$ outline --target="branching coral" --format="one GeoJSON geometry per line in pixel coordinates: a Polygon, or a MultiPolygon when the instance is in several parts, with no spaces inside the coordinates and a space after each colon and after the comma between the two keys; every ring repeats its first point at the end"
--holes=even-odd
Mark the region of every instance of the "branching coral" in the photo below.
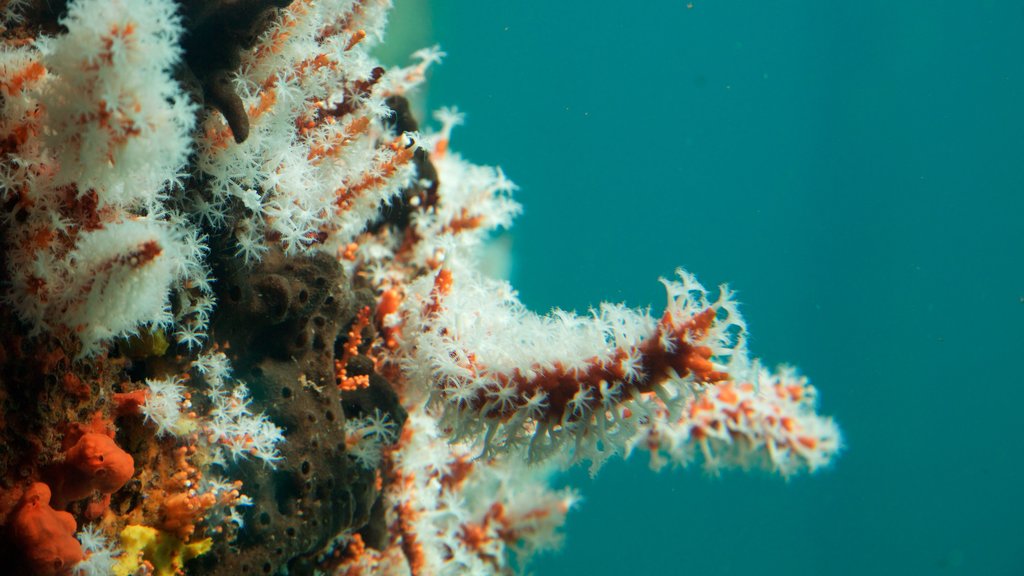
{"type": "Polygon", "coordinates": [[[266,573],[409,574],[506,573],[535,550],[557,545],[559,528],[578,496],[549,488],[550,474],[569,465],[647,449],[653,465],[760,466],[787,475],[826,466],[841,446],[837,427],[813,411],[817,391],[791,370],[767,371],[747,353],[745,324],[727,288],[713,298],[688,272],[666,282],[667,304],[660,317],[609,303],[587,316],[557,310],[544,317],[525,309],[510,286],[478,271],[478,249],[494,229],[508,227],[521,207],[510,197],[516,186],[498,169],[473,165],[450,150],[452,130],[462,119],[455,109],[440,110],[438,130],[421,130],[405,97],[443,55],[437,48],[418,51],[410,67],[385,70],[368,53],[385,28],[387,0],[310,0],[213,3],[129,0],[73,0],[56,29],[7,2],[7,42],[0,56],[0,189],[4,279],[0,352],[3,449],[0,453],[0,554],[39,574],[90,573],[144,569],[210,574],[266,573]],[[188,89],[192,75],[203,87],[204,101],[188,89]],[[33,417],[12,413],[20,403],[33,417]]]}

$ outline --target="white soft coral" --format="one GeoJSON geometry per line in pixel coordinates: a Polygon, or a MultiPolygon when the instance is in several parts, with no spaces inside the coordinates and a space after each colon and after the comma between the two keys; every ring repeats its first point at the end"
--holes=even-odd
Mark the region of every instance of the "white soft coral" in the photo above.
{"type": "Polygon", "coordinates": [[[183,420],[182,408],[185,401],[185,389],[180,379],[173,377],[162,379],[146,379],[147,390],[146,399],[141,408],[142,413],[147,421],[153,422],[157,427],[157,435],[180,435],[188,431],[182,426],[183,420]]]}
{"type": "Polygon", "coordinates": [[[132,334],[141,326],[168,326],[173,319],[170,313],[169,291],[172,286],[183,279],[185,270],[183,243],[177,231],[167,221],[139,218],[110,224],[98,230],[81,234],[78,243],[67,259],[67,279],[53,312],[60,323],[75,330],[82,342],[82,354],[87,355],[97,351],[100,343],[114,337],[132,334]]]}
{"type": "Polygon", "coordinates": [[[76,535],[81,544],[85,557],[72,568],[74,576],[109,576],[114,573],[114,567],[120,552],[115,545],[105,538],[98,528],[93,525],[83,527],[76,535]]]}
{"type": "Polygon", "coordinates": [[[384,120],[392,114],[385,97],[406,90],[422,79],[423,70],[437,55],[424,54],[419,65],[383,73],[365,51],[384,26],[387,2],[355,2],[351,0],[328,0],[310,3],[296,3],[282,10],[280,19],[272,23],[253,51],[244,54],[236,85],[247,111],[251,130],[243,143],[232,142],[221,116],[209,115],[197,137],[197,167],[207,180],[207,196],[197,200],[197,210],[208,220],[216,223],[229,204],[245,207],[233,228],[238,254],[248,261],[259,259],[270,236],[290,255],[321,248],[331,253],[345,246],[377,218],[381,204],[390,201],[412,182],[415,173],[408,139],[394,133],[384,120]]]}
{"type": "Polygon", "coordinates": [[[226,462],[229,455],[234,460],[251,456],[272,467],[282,458],[278,446],[284,439],[283,431],[263,413],[253,413],[250,408],[249,390],[243,382],[236,382],[229,388],[226,380],[230,375],[230,366],[226,357],[222,352],[209,352],[199,356],[192,366],[199,372],[209,387],[206,393],[210,403],[210,411],[202,417],[203,432],[218,462],[226,462]]]}
{"type": "Polygon", "coordinates": [[[101,203],[128,204],[138,201],[155,202],[165,184],[174,178],[187,159],[190,146],[189,132],[194,124],[195,107],[169,73],[181,55],[178,40],[183,30],[174,3],[168,0],[81,0],[69,3],[67,16],[62,20],[69,33],[38,42],[52,78],[42,98],[46,108],[46,139],[60,161],[56,184],[77,184],[80,194],[95,188],[101,203]]]}
{"type": "Polygon", "coordinates": [[[23,47],[0,52],[0,83],[5,93],[0,106],[0,137],[15,144],[0,176],[0,197],[9,201],[14,192],[21,201],[11,216],[6,248],[10,287],[4,297],[34,331],[76,335],[81,342],[79,358],[95,354],[112,338],[132,334],[146,326],[166,327],[177,320],[194,340],[201,339],[204,326],[187,300],[177,319],[171,316],[170,293],[191,284],[201,288],[192,292],[209,294],[206,269],[201,263],[203,242],[182,218],[170,212],[164,202],[168,189],[178,184],[189,154],[195,109],[169,72],[180,56],[181,23],[172,0],[75,0],[62,21],[68,32],[23,47]]]}

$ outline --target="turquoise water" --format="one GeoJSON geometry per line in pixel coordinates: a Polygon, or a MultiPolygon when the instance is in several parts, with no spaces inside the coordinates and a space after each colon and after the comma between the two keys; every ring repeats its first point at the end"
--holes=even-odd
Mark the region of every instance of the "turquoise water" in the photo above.
{"type": "Polygon", "coordinates": [[[499,164],[520,187],[517,197],[526,207],[512,234],[515,262],[512,278],[525,302],[541,312],[555,306],[583,310],[605,299],[660,309],[664,296],[657,279],[682,264],[709,285],[728,281],[738,291],[753,333],[752,350],[770,363],[793,362],[809,375],[821,390],[822,412],[835,415],[846,433],[847,449],[832,469],[791,480],[732,472],[711,479],[697,469],[652,474],[642,456],[608,465],[593,482],[579,469],[567,479],[582,486],[586,501],[568,520],[566,547],[533,563],[534,574],[921,574],[1024,575],[1024,445],[1022,441],[1024,318],[1024,3],[1017,1],[697,1],[594,2],[521,0],[516,2],[436,2],[429,42],[439,42],[450,56],[430,76],[427,106],[458,105],[468,116],[451,145],[476,163],[499,164]]]}

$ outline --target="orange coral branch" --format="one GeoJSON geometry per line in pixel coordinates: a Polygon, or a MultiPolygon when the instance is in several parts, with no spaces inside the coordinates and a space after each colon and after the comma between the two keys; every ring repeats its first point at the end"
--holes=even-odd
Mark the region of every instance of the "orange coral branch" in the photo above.
{"type": "Polygon", "coordinates": [[[353,391],[369,387],[369,375],[348,376],[347,371],[348,362],[359,354],[358,348],[362,343],[362,332],[370,323],[370,307],[366,306],[361,309],[348,334],[347,340],[343,348],[342,358],[335,360],[336,377],[339,388],[343,391],[353,391]]]}

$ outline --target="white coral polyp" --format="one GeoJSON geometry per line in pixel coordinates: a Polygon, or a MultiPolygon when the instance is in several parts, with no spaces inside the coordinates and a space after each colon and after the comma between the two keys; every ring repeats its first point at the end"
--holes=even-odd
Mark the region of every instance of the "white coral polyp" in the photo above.
{"type": "Polygon", "coordinates": [[[157,200],[162,189],[186,161],[190,146],[189,132],[194,124],[195,107],[169,73],[181,53],[178,40],[183,30],[173,2],[138,0],[71,1],[64,23],[69,33],[39,42],[51,80],[42,98],[46,107],[45,135],[60,164],[56,184],[75,183],[81,193],[94,188],[101,203],[124,205],[157,200]]]}
{"type": "Polygon", "coordinates": [[[140,218],[110,224],[99,230],[83,233],[74,251],[69,255],[68,266],[70,271],[67,289],[62,292],[63,300],[60,313],[61,323],[78,334],[82,344],[82,355],[89,355],[97,351],[101,342],[114,337],[132,334],[142,325],[166,325],[172,321],[169,309],[169,292],[184,271],[183,245],[169,222],[140,218]]]}

